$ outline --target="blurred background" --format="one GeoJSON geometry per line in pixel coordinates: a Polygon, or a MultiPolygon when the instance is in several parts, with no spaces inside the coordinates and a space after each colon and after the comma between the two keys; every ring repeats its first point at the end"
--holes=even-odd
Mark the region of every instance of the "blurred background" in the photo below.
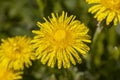
{"type": "Polygon", "coordinates": [[[90,46],[91,50],[87,53],[87,57],[82,59],[84,61],[80,64],[75,65],[77,66],[73,66],[69,69],[64,69],[50,68],[45,65],[43,65],[38,61],[33,61],[33,65],[29,68],[25,68],[23,76],[23,80],[120,80],[120,24],[117,25],[117,27],[112,26],[112,23],[108,26],[105,25],[104,22],[99,25],[99,23],[94,19],[92,14],[88,13],[88,8],[92,5],[88,5],[85,1],[86,0],[0,0],[0,39],[5,38],[12,37],[18,35],[24,35],[28,36],[33,37],[33,35],[31,31],[39,28],[35,25],[37,21],[44,22],[42,17],[45,17],[50,16],[52,12],[56,12],[61,14],[62,11],[68,12],[68,15],[75,15],[77,20],[78,19],[83,23],[90,29],[89,34],[92,38],[91,37],[92,42],[91,44],[87,44],[90,46]],[[97,26],[103,26],[103,29],[97,28],[97,26]]]}

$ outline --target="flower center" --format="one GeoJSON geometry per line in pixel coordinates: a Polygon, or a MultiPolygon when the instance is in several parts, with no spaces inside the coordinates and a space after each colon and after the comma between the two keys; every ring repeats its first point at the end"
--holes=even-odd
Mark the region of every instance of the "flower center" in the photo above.
{"type": "Polygon", "coordinates": [[[57,30],[54,35],[54,39],[57,41],[61,41],[62,40],[66,37],[66,33],[65,30],[57,30]]]}
{"type": "Polygon", "coordinates": [[[11,76],[13,76],[12,72],[7,71],[9,72],[5,71],[1,74],[3,75],[0,75],[0,79],[5,80],[13,79],[13,77],[11,76]]]}
{"type": "Polygon", "coordinates": [[[12,49],[17,53],[21,53],[21,47],[19,45],[15,44],[13,44],[14,48],[12,49]]]}
{"type": "Polygon", "coordinates": [[[120,8],[120,0],[101,0],[101,3],[106,7],[109,9],[114,10],[119,10],[120,8]]]}

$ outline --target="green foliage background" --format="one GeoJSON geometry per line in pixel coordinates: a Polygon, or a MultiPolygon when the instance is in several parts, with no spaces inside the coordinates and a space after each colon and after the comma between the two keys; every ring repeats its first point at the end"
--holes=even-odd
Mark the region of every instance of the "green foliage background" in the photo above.
{"type": "Polygon", "coordinates": [[[6,38],[18,35],[26,35],[32,37],[33,37],[33,35],[31,31],[34,29],[38,29],[36,25],[37,20],[38,21],[43,21],[43,17],[51,16],[51,12],[56,12],[60,13],[63,11],[68,12],[68,15],[75,15],[77,20],[79,20],[87,26],[88,26],[90,30],[89,34],[91,35],[92,39],[92,43],[87,45],[89,45],[91,49],[86,58],[83,58],[83,62],[81,64],[77,64],[77,66],[73,66],[69,69],[64,69],[50,68],[45,65],[43,65],[38,61],[33,61],[33,66],[24,70],[23,79],[24,80],[120,80],[120,24],[117,25],[117,27],[112,26],[112,24],[108,26],[105,25],[103,20],[103,23],[99,25],[97,21],[93,17],[87,10],[92,5],[88,5],[85,1],[86,0],[0,0],[0,39],[5,38],[6,38]],[[103,28],[101,31],[101,27],[98,26],[103,26],[103,28]]]}

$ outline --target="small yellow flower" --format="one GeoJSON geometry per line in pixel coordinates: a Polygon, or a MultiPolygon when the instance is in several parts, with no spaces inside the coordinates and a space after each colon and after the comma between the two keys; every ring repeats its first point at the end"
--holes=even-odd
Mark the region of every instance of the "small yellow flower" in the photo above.
{"type": "Polygon", "coordinates": [[[39,26],[40,30],[33,30],[32,32],[36,34],[36,35],[32,41],[33,44],[35,49],[36,49],[36,54],[38,59],[44,64],[48,63],[47,64],[48,66],[53,67],[54,67],[56,63],[59,69],[63,66],[65,68],[69,68],[71,63],[75,65],[76,65],[76,62],[80,63],[81,61],[80,55],[85,55],[88,50],[89,52],[89,47],[83,42],[91,42],[90,40],[90,36],[88,35],[87,34],[89,30],[84,24],[81,24],[81,22],[77,20],[75,20],[75,16],[71,15],[69,18],[67,15],[67,13],[63,12],[61,16],[59,17],[57,13],[56,16],[53,12],[51,15],[52,15],[52,18],[48,17],[50,19],[48,20],[45,18],[44,17],[45,22],[43,23],[38,22],[37,25],[39,26]]]}
{"type": "Polygon", "coordinates": [[[0,80],[21,80],[22,78],[21,74],[23,73],[21,72],[17,72],[7,69],[1,68],[0,66],[0,80]]]}
{"type": "Polygon", "coordinates": [[[16,70],[24,69],[24,64],[26,67],[30,67],[28,66],[32,65],[31,59],[32,60],[34,60],[34,56],[33,51],[31,45],[31,39],[27,37],[23,36],[15,36],[17,37],[9,38],[6,40],[2,39],[2,42],[0,48],[0,64],[5,67],[8,68],[16,70]]]}
{"type": "Polygon", "coordinates": [[[105,19],[106,19],[106,24],[108,25],[113,21],[115,26],[116,25],[120,22],[120,0],[85,0],[89,3],[87,4],[95,4],[93,6],[89,8],[89,13],[90,11],[93,15],[95,12],[95,16],[93,17],[97,18],[97,20],[101,22],[102,21],[105,19]]]}

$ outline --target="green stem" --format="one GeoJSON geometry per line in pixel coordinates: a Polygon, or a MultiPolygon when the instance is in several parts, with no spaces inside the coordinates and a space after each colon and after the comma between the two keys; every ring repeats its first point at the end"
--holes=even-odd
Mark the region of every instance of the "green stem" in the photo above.
{"type": "Polygon", "coordinates": [[[94,43],[99,35],[103,29],[103,28],[100,24],[100,22],[98,22],[96,30],[93,37],[93,43],[94,43]]]}

